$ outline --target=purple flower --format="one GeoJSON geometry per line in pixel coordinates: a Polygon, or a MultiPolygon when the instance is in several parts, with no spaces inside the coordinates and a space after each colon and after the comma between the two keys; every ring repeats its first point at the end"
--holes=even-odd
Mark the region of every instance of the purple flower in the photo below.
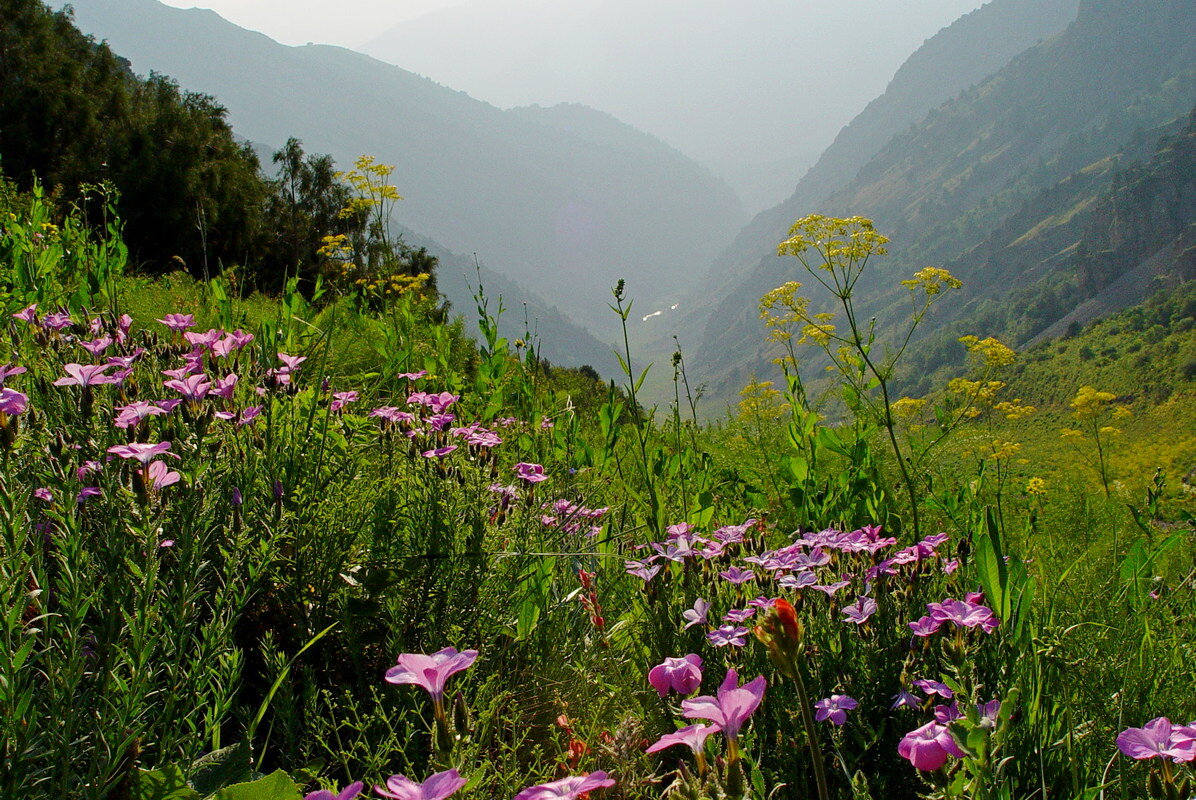
{"type": "Polygon", "coordinates": [[[638,577],[646,583],[656,576],[662,568],[660,564],[649,566],[648,561],[638,561],[630,560],[625,562],[625,569],[627,574],[638,577]]]}
{"type": "Polygon", "coordinates": [[[17,365],[10,367],[6,365],[0,365],[0,386],[3,386],[5,382],[8,378],[23,374],[27,371],[25,367],[17,365]]]}
{"type": "Polygon", "coordinates": [[[942,562],[941,569],[944,574],[949,575],[958,570],[960,563],[958,559],[950,559],[942,562]]]}
{"type": "Polygon", "coordinates": [[[746,646],[746,637],[749,633],[749,629],[745,627],[730,624],[726,624],[707,634],[708,640],[717,647],[723,647],[727,646],[742,647],[746,646]]]}
{"type": "Polygon", "coordinates": [[[540,464],[521,462],[514,466],[518,478],[530,484],[534,484],[545,480],[549,477],[544,474],[544,467],[540,464]]]}
{"type": "Polygon", "coordinates": [[[435,458],[440,459],[445,457],[459,448],[455,445],[449,445],[421,452],[424,458],[435,458]]]}
{"type": "Polygon", "coordinates": [[[923,616],[918,621],[906,623],[916,637],[928,637],[938,632],[943,623],[930,616],[923,616]]]}
{"type": "Polygon", "coordinates": [[[114,425],[119,428],[125,429],[136,426],[149,416],[168,414],[168,409],[164,409],[160,405],[146,401],[136,401],[125,406],[116,408],[118,413],[114,420],[114,425]]]}
{"type": "Polygon", "coordinates": [[[980,726],[986,728],[991,729],[995,727],[998,721],[1001,703],[997,698],[984,704],[977,704],[977,711],[980,716],[980,726]]]}
{"type": "Polygon", "coordinates": [[[817,578],[812,572],[806,571],[800,571],[798,572],[786,575],[780,578],[779,585],[784,588],[792,590],[796,590],[817,584],[817,578]]]}
{"type": "Polygon", "coordinates": [[[753,618],[756,612],[752,607],[747,609],[733,609],[729,611],[724,615],[723,620],[730,623],[741,623],[753,618]]]}
{"type": "Polygon", "coordinates": [[[158,491],[174,484],[180,480],[180,474],[176,471],[171,471],[163,461],[154,461],[148,465],[147,470],[149,481],[153,490],[158,491]]]}
{"type": "Polygon", "coordinates": [[[417,685],[427,690],[434,700],[439,702],[443,695],[446,680],[451,675],[469,668],[477,658],[478,652],[474,650],[459,651],[449,646],[431,655],[419,654],[403,654],[399,656],[397,666],[388,669],[385,675],[386,681],[396,684],[410,684],[417,685]]]}
{"type": "Polygon", "coordinates": [[[741,585],[755,578],[755,574],[753,571],[736,566],[734,566],[729,569],[719,573],[720,577],[729,582],[736,585],[741,585]]]}
{"type": "Polygon", "coordinates": [[[933,708],[933,714],[937,723],[946,725],[963,717],[963,713],[959,708],[957,702],[953,702],[949,705],[938,705],[933,708]]]}
{"type": "Polygon", "coordinates": [[[702,660],[697,654],[690,654],[680,658],[668,657],[663,663],[652,668],[648,674],[648,680],[662,698],[671,690],[683,695],[689,695],[700,687],[702,679],[702,660]]]}
{"type": "Polygon", "coordinates": [[[433,775],[421,784],[400,775],[393,775],[386,781],[386,787],[375,786],[374,790],[380,796],[397,800],[444,800],[465,786],[467,782],[455,768],[433,775]]]}
{"type": "Polygon", "coordinates": [[[110,364],[104,365],[83,365],[71,363],[63,365],[68,376],[54,381],[54,386],[66,386],[77,385],[81,387],[87,387],[95,385],[110,384],[118,382],[115,377],[104,374],[107,370],[112,369],[114,365],[110,364]]]}
{"type": "Polygon", "coordinates": [[[320,790],[310,793],[305,796],[304,800],[351,800],[359,796],[365,785],[361,781],[357,781],[346,786],[341,792],[334,794],[328,790],[320,790]]]}
{"type": "Polygon", "coordinates": [[[878,604],[871,598],[862,596],[858,598],[857,602],[842,609],[847,621],[859,625],[865,623],[878,609],[878,604]]]}
{"type": "Polygon", "coordinates": [[[334,393],[332,402],[330,406],[330,410],[335,412],[341,409],[347,404],[359,401],[359,393],[355,391],[342,392],[334,393]]]}
{"type": "Polygon", "coordinates": [[[284,365],[284,369],[292,372],[298,369],[301,364],[308,359],[302,356],[293,356],[280,352],[276,354],[278,358],[284,365]]]}
{"type": "Polygon", "coordinates": [[[171,442],[165,441],[156,444],[142,443],[133,443],[126,445],[118,445],[108,448],[107,452],[125,459],[135,459],[145,465],[159,455],[168,454],[177,458],[178,456],[168,452],[171,447],[171,442]]]}
{"type": "Polygon", "coordinates": [[[728,739],[734,741],[743,726],[762,701],[766,685],[765,677],[761,676],[742,686],[738,685],[738,674],[734,668],[727,670],[726,676],[715,697],[703,696],[683,701],[682,706],[682,716],[691,719],[706,719],[718,725],[728,739]]]}
{"type": "Polygon", "coordinates": [[[203,373],[189,375],[184,378],[165,381],[163,386],[178,392],[187,400],[193,403],[198,402],[208,395],[214,385],[203,373]]]}
{"type": "Polygon", "coordinates": [[[905,707],[916,708],[921,705],[921,700],[903,687],[898,693],[893,696],[894,701],[890,708],[894,710],[905,707]]]}
{"type": "Polygon", "coordinates": [[[937,681],[926,679],[914,680],[914,686],[920,689],[928,696],[938,695],[946,699],[952,699],[955,693],[947,686],[943,683],[937,681]]]}
{"type": "Polygon", "coordinates": [[[454,395],[448,392],[443,392],[438,394],[431,394],[427,395],[427,404],[434,414],[442,414],[446,412],[448,408],[455,404],[461,398],[457,395],[454,395]]]}
{"type": "Polygon", "coordinates": [[[59,331],[69,327],[74,323],[70,314],[64,311],[48,314],[42,321],[41,326],[47,330],[59,331]]]}
{"type": "Polygon", "coordinates": [[[432,429],[438,431],[443,431],[447,428],[449,428],[456,418],[455,414],[447,413],[437,413],[428,418],[427,422],[432,429]]]}
{"type": "Polygon", "coordinates": [[[603,771],[597,771],[583,776],[574,776],[524,789],[515,796],[514,800],[576,800],[581,796],[596,789],[614,786],[616,781],[607,777],[607,773],[603,771]]]}
{"type": "Polygon", "coordinates": [[[79,343],[82,348],[86,350],[94,357],[100,356],[106,349],[112,345],[114,340],[108,336],[102,336],[92,341],[79,343]]]}
{"type": "Polygon", "coordinates": [[[1196,760],[1196,726],[1174,726],[1167,717],[1158,717],[1139,728],[1129,728],[1119,734],[1116,740],[1117,747],[1125,756],[1139,760],[1155,758],[1169,758],[1176,763],[1183,763],[1196,760]]]}
{"type": "Polygon", "coordinates": [[[34,490],[33,495],[36,499],[46,502],[53,502],[53,495],[50,489],[45,487],[41,487],[34,490]]]}
{"type": "Polygon", "coordinates": [[[951,622],[958,627],[969,628],[980,627],[985,633],[990,633],[998,626],[999,621],[991,609],[978,603],[982,596],[977,593],[974,601],[971,595],[964,601],[949,598],[940,603],[930,603],[926,605],[930,612],[930,616],[941,623],[951,622]]]}
{"type": "Polygon", "coordinates": [[[427,370],[420,370],[416,372],[404,373],[399,373],[396,377],[405,379],[412,381],[420,379],[427,376],[428,374],[427,370]]]}
{"type": "Polygon", "coordinates": [[[711,604],[706,600],[699,598],[694,603],[693,607],[683,612],[682,616],[686,623],[683,629],[688,629],[696,625],[708,623],[708,614],[711,604]]]}
{"type": "Polygon", "coordinates": [[[231,400],[240,376],[234,373],[229,373],[224,379],[216,379],[208,392],[208,396],[220,397],[227,400],[231,400]]]}
{"type": "Polygon", "coordinates": [[[37,304],[33,304],[17,312],[12,315],[13,318],[19,320],[34,324],[37,324],[37,317],[36,312],[37,308],[37,304]]]}
{"type": "Polygon", "coordinates": [[[24,413],[28,406],[28,397],[24,394],[8,387],[0,388],[0,413],[11,416],[15,416],[24,413]]]}
{"type": "Polygon", "coordinates": [[[77,504],[82,505],[88,498],[102,496],[103,492],[101,488],[97,487],[84,487],[77,495],[76,500],[77,504]]]}
{"type": "Polygon", "coordinates": [[[843,726],[846,721],[846,712],[857,708],[858,702],[849,696],[834,694],[829,697],[816,701],[814,705],[816,709],[815,717],[816,721],[828,721],[837,726],[843,726]]]}
{"type": "Polygon", "coordinates": [[[832,584],[824,585],[819,585],[817,584],[811,585],[811,588],[821,591],[827,594],[828,598],[833,596],[841,589],[849,585],[849,581],[844,580],[832,584]]]}
{"type": "Polygon", "coordinates": [[[183,331],[195,325],[194,315],[188,314],[166,314],[163,318],[155,320],[158,322],[177,332],[183,331]]]}
{"type": "Polygon", "coordinates": [[[647,748],[645,752],[654,753],[676,745],[684,745],[690,748],[696,755],[703,751],[706,739],[713,733],[717,733],[721,728],[717,725],[694,724],[678,730],[672,733],[663,735],[658,741],[647,748]]]}
{"type": "Polygon", "coordinates": [[[924,771],[935,771],[945,764],[948,756],[962,758],[964,755],[946,727],[936,722],[931,722],[905,735],[898,746],[898,754],[910,761],[916,769],[924,771]]]}

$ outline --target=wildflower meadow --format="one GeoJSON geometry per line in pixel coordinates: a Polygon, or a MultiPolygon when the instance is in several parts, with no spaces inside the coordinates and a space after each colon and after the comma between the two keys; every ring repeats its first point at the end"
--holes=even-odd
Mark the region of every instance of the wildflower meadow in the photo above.
{"type": "MultiPolygon", "coordinates": [[[[1190,799],[1196,789],[1196,563],[1190,479],[1136,451],[1134,423],[1150,416],[1144,400],[1089,383],[1064,386],[1059,402],[1010,377],[1023,356],[980,330],[958,342],[969,367],[922,397],[906,396],[902,355],[924,320],[960,286],[948,271],[928,267],[893,288],[909,295],[909,317],[881,325],[858,311],[857,281],[885,256],[885,238],[865,219],[804,218],[780,246],[834,302],[813,305],[798,282],[764,296],[759,309],[780,378],[752,382],[735,409],[703,409],[682,355],[649,366],[629,345],[619,354],[624,373],[600,380],[544,362],[535,339],[478,286],[475,339],[422,279],[365,294],[356,275],[265,296],[240,292],[234,280],[133,275],[115,216],[98,228],[34,195],[7,194],[0,210],[0,326],[0,797],[135,800],[699,798],[1190,799]],[[645,375],[671,370],[674,402],[653,406],[645,394],[645,375]]],[[[608,300],[625,324],[633,304],[620,284],[608,300]]]]}

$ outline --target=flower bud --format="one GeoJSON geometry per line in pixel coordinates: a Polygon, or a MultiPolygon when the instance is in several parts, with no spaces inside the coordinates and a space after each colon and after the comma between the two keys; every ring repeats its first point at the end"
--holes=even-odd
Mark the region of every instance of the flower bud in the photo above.
{"type": "Polygon", "coordinates": [[[784,673],[792,677],[804,634],[804,630],[792,605],[786,600],[778,598],[755,629],[755,635],[769,650],[770,659],[784,673]]]}
{"type": "Polygon", "coordinates": [[[454,730],[457,736],[463,738],[470,732],[470,715],[462,693],[458,692],[455,696],[452,709],[453,725],[454,730]]]}

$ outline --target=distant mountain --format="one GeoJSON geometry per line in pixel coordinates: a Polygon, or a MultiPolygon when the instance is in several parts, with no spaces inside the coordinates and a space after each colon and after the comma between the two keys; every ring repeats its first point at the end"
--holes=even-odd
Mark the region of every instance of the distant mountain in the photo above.
{"type": "Polygon", "coordinates": [[[618,378],[619,366],[611,346],[598,340],[557,308],[523,286],[496,272],[481,258],[476,266],[472,257],[451,252],[442,245],[415,232],[404,229],[402,233],[405,242],[413,247],[425,247],[440,260],[436,273],[438,290],[451,304],[451,313],[463,315],[468,334],[477,336],[477,318],[473,295],[478,287],[480,265],[480,281],[490,304],[490,314],[496,314],[500,298],[506,310],[499,323],[502,334],[512,341],[523,335],[525,319],[539,339],[539,355],[553,364],[566,367],[592,366],[605,378],[618,378]]]}
{"type": "MultiPolygon", "coordinates": [[[[893,70],[928,37],[983,0],[854,0],[848,3],[800,0],[468,0],[457,6],[402,23],[366,42],[358,49],[505,107],[538,103],[579,102],[602,109],[656,135],[714,169],[738,190],[752,212],[772,205],[791,193],[793,182],[849,119],[882,90],[893,70]]],[[[985,42],[980,49],[1002,46],[985,42]]]]}
{"type": "Polygon", "coordinates": [[[694,279],[695,267],[724,246],[743,220],[735,194],[702,167],[655,139],[603,115],[576,109],[507,112],[365,55],[325,46],[288,47],[232,25],[210,11],[173,9],[153,0],[74,0],[79,28],[107,41],[140,72],[157,71],[174,77],[186,88],[210,94],[229,109],[229,119],[240,135],[275,148],[295,135],[309,152],[331,153],[346,168],[362,153],[396,165],[395,180],[405,199],[398,208],[399,221],[459,253],[477,252],[494,270],[547,297],[564,313],[604,336],[613,333],[612,316],[605,306],[611,285],[624,276],[634,294],[657,303],[668,300],[694,279]]]}
{"type": "MultiPolygon", "coordinates": [[[[969,282],[958,305],[976,311],[978,299],[1009,298],[1009,291],[1045,277],[1046,272],[1081,269],[1079,262],[1063,260],[1025,273],[996,268],[997,262],[968,266],[967,256],[1029,204],[1049,205],[1048,194],[1065,180],[1084,184],[1089,202],[1096,202],[1117,172],[1100,166],[1120,154],[1150,150],[1149,136],[1135,137],[1135,131],[1150,131],[1186,115],[1196,98],[1196,3],[1167,0],[1082,0],[1076,20],[1062,33],[1028,49],[994,74],[893,137],[844,184],[817,201],[801,190],[792,201],[757,219],[737,240],[734,253],[716,264],[706,290],[721,301],[706,317],[691,315],[690,324],[704,325],[698,363],[706,378],[727,393],[768,362],[754,305],[760,294],[789,279],[801,280],[792,265],[772,254],[792,220],[810,212],[871,217],[893,240],[889,255],[877,262],[871,283],[861,286],[869,312],[894,321],[898,316],[896,281],[924,264],[957,265],[969,282]]],[[[974,332],[1031,336],[1053,322],[1042,318],[1029,328],[974,332]]],[[[1037,219],[1068,213],[1066,204],[1037,219]]]]}

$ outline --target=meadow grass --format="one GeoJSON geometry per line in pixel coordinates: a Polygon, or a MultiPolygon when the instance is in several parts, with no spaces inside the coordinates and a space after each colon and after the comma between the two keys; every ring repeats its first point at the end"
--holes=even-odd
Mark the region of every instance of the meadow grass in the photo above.
{"type": "Polygon", "coordinates": [[[587,791],[609,798],[821,797],[850,798],[1186,798],[1193,741],[1181,726],[1196,715],[1196,599],[1191,490],[1180,471],[1191,462],[1193,389],[1177,378],[1164,398],[1118,386],[1083,409],[1069,404],[1098,373],[1061,371],[1055,357],[1020,361],[978,341],[970,383],[1006,382],[995,396],[945,388],[919,405],[883,398],[859,357],[843,355],[844,414],[823,413],[807,397],[794,369],[775,392],[758,388],[734,418],[699,426],[678,359],[675,407],[650,411],[637,403],[643,375],[627,350],[625,376],[604,384],[548,368],[530,346],[510,347],[496,305],[478,296],[479,342],[440,313],[437,299],[408,292],[368,309],[345,298],[240,296],[228,281],[127,275],[118,223],[95,235],[30,198],[9,198],[0,239],[7,352],[0,420],[0,797],[295,799],[364,780],[398,797],[574,797],[587,791]],[[1140,758],[1123,733],[1163,716],[1175,722],[1170,758],[1140,758]],[[646,752],[683,726],[714,723],[677,746],[646,752]],[[1059,428],[1093,423],[1091,437],[1061,441],[1059,428]],[[998,403],[1015,399],[1038,407],[1011,420],[998,403]],[[1100,431],[1128,403],[1118,435],[1100,431]],[[1108,460],[1092,461],[1098,436],[1108,460]]]}

